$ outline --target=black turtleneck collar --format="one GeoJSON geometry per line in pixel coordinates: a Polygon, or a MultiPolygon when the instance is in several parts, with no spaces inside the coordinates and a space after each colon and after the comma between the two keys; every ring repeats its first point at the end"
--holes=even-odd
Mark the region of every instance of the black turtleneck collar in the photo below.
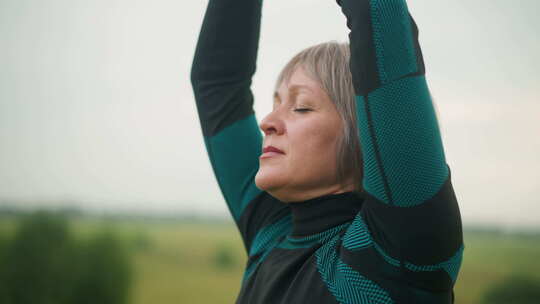
{"type": "Polygon", "coordinates": [[[292,214],[293,227],[292,236],[305,236],[318,233],[352,220],[360,210],[364,200],[362,195],[356,192],[346,192],[344,193],[326,195],[299,202],[294,202],[288,203],[292,214]]]}

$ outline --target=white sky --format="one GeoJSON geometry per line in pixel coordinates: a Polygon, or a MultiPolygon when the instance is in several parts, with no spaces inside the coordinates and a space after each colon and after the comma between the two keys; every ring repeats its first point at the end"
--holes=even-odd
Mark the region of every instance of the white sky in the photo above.
{"type": "MultiPolygon", "coordinates": [[[[191,211],[211,215],[226,214],[227,210],[212,173],[204,146],[189,79],[190,66],[207,1],[61,0],[0,0],[0,200],[33,206],[70,204],[73,200],[91,209],[115,209],[145,212],[174,212],[191,211]]],[[[540,61],[540,23],[537,18],[540,2],[536,0],[469,0],[448,1],[408,0],[409,7],[420,29],[420,40],[425,59],[428,81],[438,109],[447,159],[452,171],[453,183],[465,223],[494,223],[504,226],[540,226],[540,200],[537,193],[540,188],[540,61]]],[[[259,120],[270,110],[272,88],[280,68],[300,49],[328,40],[346,41],[348,32],[344,17],[334,0],[271,0],[264,3],[259,58],[253,86],[259,120]]]]}

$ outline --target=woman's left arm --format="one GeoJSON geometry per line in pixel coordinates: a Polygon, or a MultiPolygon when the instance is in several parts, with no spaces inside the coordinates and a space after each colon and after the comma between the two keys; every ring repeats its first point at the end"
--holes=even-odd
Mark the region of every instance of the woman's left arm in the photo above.
{"type": "Polygon", "coordinates": [[[418,29],[408,10],[406,0],[337,0],[347,19],[347,25],[351,31],[349,35],[351,52],[350,67],[356,94],[358,122],[364,165],[363,185],[366,198],[363,208],[349,228],[343,239],[341,256],[344,262],[353,266],[363,260],[377,266],[373,270],[386,279],[417,288],[418,292],[428,291],[433,292],[452,291],[461,262],[463,247],[461,220],[458,206],[452,186],[437,120],[425,77],[424,63],[418,40],[418,29]]]}

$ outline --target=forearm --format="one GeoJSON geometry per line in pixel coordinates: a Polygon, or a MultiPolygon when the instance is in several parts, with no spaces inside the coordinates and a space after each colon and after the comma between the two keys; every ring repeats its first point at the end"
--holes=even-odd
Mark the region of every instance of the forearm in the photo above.
{"type": "Polygon", "coordinates": [[[255,71],[260,29],[261,2],[256,0],[210,0],[204,18],[196,48],[191,70],[191,80],[203,129],[204,136],[212,136],[228,125],[252,113],[253,97],[250,90],[251,78],[255,71]]]}

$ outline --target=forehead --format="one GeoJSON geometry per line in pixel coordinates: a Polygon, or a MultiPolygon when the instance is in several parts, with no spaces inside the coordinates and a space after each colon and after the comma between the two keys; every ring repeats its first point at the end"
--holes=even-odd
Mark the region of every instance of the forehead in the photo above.
{"type": "MultiPolygon", "coordinates": [[[[286,88],[282,90],[288,90],[290,95],[297,94],[302,91],[310,93],[314,93],[312,88],[310,86],[302,85],[291,85],[286,88]]],[[[275,99],[280,99],[280,93],[277,91],[275,91],[273,97],[275,99]]],[[[281,87],[280,85],[280,91],[281,89],[282,85],[281,87]]]]}
{"type": "Polygon", "coordinates": [[[274,98],[280,98],[280,94],[286,94],[288,91],[290,95],[297,94],[300,92],[304,92],[313,94],[317,94],[320,89],[318,82],[307,76],[302,67],[300,66],[295,69],[288,79],[284,79],[279,85],[273,95],[274,98]]]}

